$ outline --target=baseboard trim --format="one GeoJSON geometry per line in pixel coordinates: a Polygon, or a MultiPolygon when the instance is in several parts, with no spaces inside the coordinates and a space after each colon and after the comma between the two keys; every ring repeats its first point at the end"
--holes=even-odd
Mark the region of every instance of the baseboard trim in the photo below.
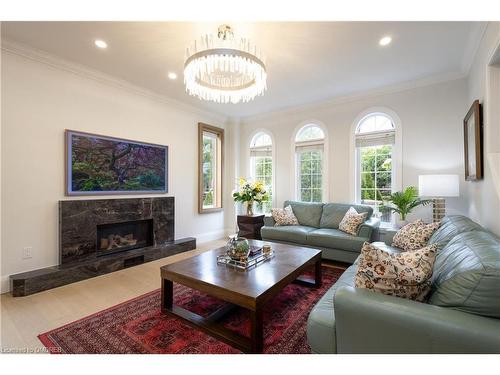
{"type": "Polygon", "coordinates": [[[227,229],[223,229],[211,232],[201,233],[195,236],[197,240],[197,244],[202,244],[208,242],[222,239],[226,237],[227,237],[228,231],[227,229]]]}
{"type": "Polygon", "coordinates": [[[9,276],[1,276],[1,280],[0,291],[1,294],[8,293],[10,292],[10,281],[9,276]]]}

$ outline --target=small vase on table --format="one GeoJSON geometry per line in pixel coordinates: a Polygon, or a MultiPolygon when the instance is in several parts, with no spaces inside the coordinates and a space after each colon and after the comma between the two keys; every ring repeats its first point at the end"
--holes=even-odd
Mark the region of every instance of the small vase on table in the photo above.
{"type": "Polygon", "coordinates": [[[253,216],[253,209],[254,201],[248,201],[246,202],[247,206],[247,216],[253,216]]]}

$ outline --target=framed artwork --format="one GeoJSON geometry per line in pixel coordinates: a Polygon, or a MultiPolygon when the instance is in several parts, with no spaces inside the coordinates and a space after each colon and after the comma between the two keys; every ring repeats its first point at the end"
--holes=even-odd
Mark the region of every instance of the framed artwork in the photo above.
{"type": "Polygon", "coordinates": [[[464,120],[464,134],[465,178],[468,181],[478,180],[483,178],[482,141],[482,119],[481,106],[478,100],[473,102],[473,103],[464,120]]]}
{"type": "Polygon", "coordinates": [[[120,194],[168,193],[168,146],[164,146],[69,130],[65,130],[66,156],[66,195],[97,195],[120,194]]]}

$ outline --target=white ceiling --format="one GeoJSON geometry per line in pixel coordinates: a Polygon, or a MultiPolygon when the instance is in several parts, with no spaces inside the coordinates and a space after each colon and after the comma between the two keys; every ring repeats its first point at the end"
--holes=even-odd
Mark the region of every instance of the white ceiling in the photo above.
{"type": "Polygon", "coordinates": [[[390,85],[431,77],[466,73],[485,24],[480,22],[288,22],[232,23],[236,36],[247,36],[264,51],[268,74],[268,89],[263,97],[259,97],[250,103],[233,105],[204,102],[190,96],[185,92],[182,77],[185,50],[195,38],[207,33],[216,33],[217,23],[158,22],[2,22],[2,38],[25,44],[127,81],[165,96],[228,116],[243,117],[335,97],[354,94],[390,85]],[[392,36],[393,42],[387,47],[380,47],[377,40],[386,35],[392,36]],[[92,42],[97,38],[105,40],[109,47],[105,50],[98,50],[92,42]],[[175,71],[179,77],[175,82],[166,78],[169,71],[175,71]]]}

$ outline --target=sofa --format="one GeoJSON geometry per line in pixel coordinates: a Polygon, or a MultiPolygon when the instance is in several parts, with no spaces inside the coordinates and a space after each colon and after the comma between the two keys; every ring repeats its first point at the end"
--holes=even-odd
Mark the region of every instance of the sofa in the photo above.
{"type": "Polygon", "coordinates": [[[286,226],[276,226],[272,217],[265,217],[264,225],[261,229],[261,236],[264,241],[294,244],[306,247],[321,249],[323,258],[338,261],[352,263],[359,255],[363,243],[370,240],[379,226],[380,220],[372,216],[373,210],[370,206],[330,203],[308,203],[292,201],[284,201],[284,207],[290,205],[300,225],[286,226]],[[367,220],[361,224],[356,235],[346,233],[338,229],[340,222],[350,207],[354,207],[358,213],[367,212],[367,220]]]}
{"type": "MultiPolygon", "coordinates": [[[[445,216],[440,227],[429,240],[429,244],[439,244],[433,271],[432,288],[426,303],[417,302],[364,289],[354,287],[357,262],[350,266],[314,307],[308,319],[307,338],[313,353],[500,353],[500,238],[465,216],[445,216]]],[[[402,252],[388,243],[374,242],[375,246],[393,253],[402,252]]]]}

